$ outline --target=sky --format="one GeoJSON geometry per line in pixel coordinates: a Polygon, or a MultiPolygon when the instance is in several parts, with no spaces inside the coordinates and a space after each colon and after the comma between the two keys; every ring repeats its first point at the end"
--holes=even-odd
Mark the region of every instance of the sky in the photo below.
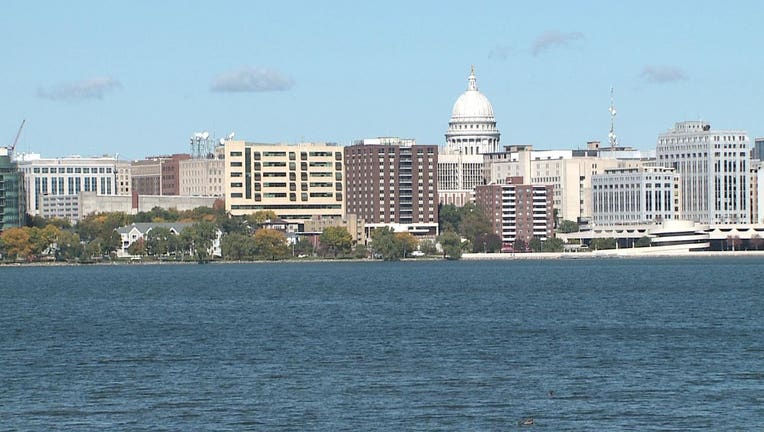
{"type": "Polygon", "coordinates": [[[621,145],[653,150],[657,136],[683,120],[706,120],[715,129],[744,129],[752,138],[764,135],[761,102],[764,98],[764,58],[761,54],[764,1],[633,2],[383,1],[278,1],[75,1],[65,2],[5,0],[0,15],[0,45],[3,58],[0,69],[0,146],[11,145],[23,119],[27,119],[15,152],[37,152],[44,157],[116,155],[121,159],[140,159],[150,155],[190,152],[189,139],[195,132],[207,131],[217,139],[234,132],[236,138],[256,142],[335,142],[346,145],[356,139],[389,136],[416,139],[418,143],[442,145],[453,105],[466,86],[471,64],[475,66],[479,90],[492,102],[503,145],[528,143],[539,149],[582,149],[590,139],[608,142],[610,87],[614,87],[616,109],[615,128],[621,145]]]}

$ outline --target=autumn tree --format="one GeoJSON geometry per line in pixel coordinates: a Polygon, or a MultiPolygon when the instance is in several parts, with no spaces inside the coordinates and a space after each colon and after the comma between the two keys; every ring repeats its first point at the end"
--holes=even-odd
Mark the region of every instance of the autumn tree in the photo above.
{"type": "Polygon", "coordinates": [[[4,230],[0,236],[2,238],[3,256],[10,259],[23,258],[27,258],[32,252],[32,244],[30,240],[29,228],[11,228],[4,230]]]}
{"type": "Polygon", "coordinates": [[[282,232],[277,230],[264,228],[256,231],[254,235],[254,245],[257,256],[264,259],[274,260],[283,259],[289,256],[289,250],[287,246],[286,235],[282,232]]]}
{"type": "Polygon", "coordinates": [[[353,238],[352,237],[345,227],[337,226],[325,227],[319,238],[320,246],[325,255],[330,255],[335,257],[339,254],[346,254],[351,251],[353,238]]]}
{"type": "Polygon", "coordinates": [[[395,238],[397,243],[400,250],[400,255],[405,258],[413,251],[417,250],[418,246],[418,241],[411,233],[407,232],[401,232],[395,234],[395,238]]]}

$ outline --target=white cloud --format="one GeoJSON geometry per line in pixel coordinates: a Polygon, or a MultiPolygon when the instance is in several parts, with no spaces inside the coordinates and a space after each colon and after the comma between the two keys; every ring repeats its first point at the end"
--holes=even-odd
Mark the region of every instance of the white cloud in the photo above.
{"type": "Polygon", "coordinates": [[[91,99],[103,99],[105,94],[121,86],[119,81],[110,77],[96,77],[79,81],[59,84],[45,88],[38,88],[37,93],[38,97],[51,100],[62,101],[73,101],[91,99]]]}
{"type": "Polygon", "coordinates": [[[580,32],[571,32],[547,31],[535,39],[531,47],[531,55],[536,56],[553,48],[568,46],[573,42],[584,38],[584,34],[580,32]]]}
{"type": "Polygon", "coordinates": [[[658,65],[650,65],[645,66],[640,76],[646,83],[653,84],[660,84],[671,83],[685,80],[688,78],[685,72],[679,68],[674,66],[658,65]]]}
{"type": "Polygon", "coordinates": [[[244,67],[239,69],[227,72],[220,75],[215,78],[212,83],[210,89],[215,92],[256,92],[285,91],[291,89],[295,82],[289,77],[276,70],[256,67],[244,67]]]}

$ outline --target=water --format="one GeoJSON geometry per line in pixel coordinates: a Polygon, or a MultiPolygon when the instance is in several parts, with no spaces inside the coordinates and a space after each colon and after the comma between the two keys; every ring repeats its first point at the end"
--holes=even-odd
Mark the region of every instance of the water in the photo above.
{"type": "Polygon", "coordinates": [[[479,262],[333,263],[56,267],[0,267],[0,430],[145,431],[179,430],[346,431],[427,431],[440,430],[501,431],[534,428],[556,431],[615,430],[763,430],[764,422],[764,262],[760,259],[664,259],[479,262]],[[517,421],[532,416],[536,425],[520,428],[517,421]]]}

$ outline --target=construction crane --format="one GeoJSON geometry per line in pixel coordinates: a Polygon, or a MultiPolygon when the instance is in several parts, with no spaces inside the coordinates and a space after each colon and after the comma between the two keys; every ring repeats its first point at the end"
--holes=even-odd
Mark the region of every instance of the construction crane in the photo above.
{"type": "Polygon", "coordinates": [[[10,156],[13,152],[16,146],[23,128],[26,120],[24,119],[21,124],[16,135],[14,140],[11,146],[7,147],[8,151],[8,153],[10,156]]]}

